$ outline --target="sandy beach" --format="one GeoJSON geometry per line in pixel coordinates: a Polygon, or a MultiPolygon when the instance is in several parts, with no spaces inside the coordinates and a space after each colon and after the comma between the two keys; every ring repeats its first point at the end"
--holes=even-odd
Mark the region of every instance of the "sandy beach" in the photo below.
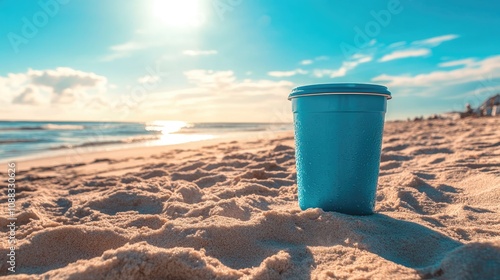
{"type": "MultiPolygon", "coordinates": [[[[253,138],[227,139],[171,146],[126,150],[79,155],[68,162],[68,158],[51,158],[17,163],[16,178],[16,274],[9,274],[6,259],[9,220],[5,214],[0,217],[2,245],[0,271],[1,279],[444,279],[500,279],[500,117],[454,120],[429,120],[414,122],[387,122],[385,128],[375,215],[358,217],[314,209],[303,211],[298,209],[293,132],[262,134],[253,138]]],[[[8,207],[5,193],[0,200],[1,207],[8,207]]],[[[6,164],[0,176],[6,178],[6,164]]]]}

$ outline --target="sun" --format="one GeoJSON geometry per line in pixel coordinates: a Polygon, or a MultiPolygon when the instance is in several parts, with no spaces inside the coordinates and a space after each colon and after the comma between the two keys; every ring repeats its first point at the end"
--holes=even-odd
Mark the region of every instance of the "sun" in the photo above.
{"type": "Polygon", "coordinates": [[[201,26],[204,20],[202,8],[201,0],[153,0],[152,5],[152,13],[155,18],[160,22],[166,26],[171,27],[196,27],[201,26]]]}

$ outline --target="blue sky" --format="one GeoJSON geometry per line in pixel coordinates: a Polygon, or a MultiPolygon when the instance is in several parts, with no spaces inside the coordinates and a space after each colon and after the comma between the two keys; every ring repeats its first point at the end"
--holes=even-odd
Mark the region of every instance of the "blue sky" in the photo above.
{"type": "Polygon", "coordinates": [[[2,0],[0,4],[0,107],[0,119],[148,121],[152,120],[281,122],[291,120],[291,109],[286,97],[293,87],[306,84],[345,82],[379,83],[388,86],[394,97],[389,103],[388,119],[397,119],[463,109],[466,102],[477,106],[488,96],[500,91],[500,38],[498,34],[500,5],[497,1],[484,1],[479,5],[471,1],[411,1],[407,0],[371,1],[342,1],[314,0],[310,1],[230,0],[147,0],[143,1],[51,0],[30,1],[2,0]]]}

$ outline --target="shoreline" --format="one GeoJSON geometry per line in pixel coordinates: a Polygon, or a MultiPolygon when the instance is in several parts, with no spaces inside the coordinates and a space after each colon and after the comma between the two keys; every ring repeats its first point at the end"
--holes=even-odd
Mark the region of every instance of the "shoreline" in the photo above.
{"type": "Polygon", "coordinates": [[[160,146],[180,144],[215,138],[223,138],[235,136],[249,132],[261,134],[271,131],[281,131],[292,130],[292,123],[190,123],[178,121],[157,121],[152,123],[117,122],[113,123],[101,122],[90,123],[86,122],[24,122],[0,123],[0,132],[5,131],[0,136],[0,163],[11,161],[23,161],[51,157],[55,155],[66,156],[77,156],[84,153],[126,149],[140,147],[160,146]]]}
{"type": "MultiPolygon", "coordinates": [[[[186,136],[196,136],[208,138],[209,139],[194,140],[190,140],[181,143],[165,144],[159,143],[162,139],[140,141],[127,143],[125,142],[122,143],[102,144],[79,146],[64,148],[55,148],[44,150],[30,154],[4,159],[0,157],[0,164],[5,164],[11,162],[25,162],[42,161],[49,158],[57,159],[75,157],[79,158],[83,155],[105,153],[117,151],[125,151],[130,150],[155,148],[164,149],[162,147],[183,145],[186,144],[207,141],[225,141],[222,139],[240,139],[250,135],[250,138],[256,138],[251,134],[262,135],[269,135],[279,133],[293,132],[293,129],[290,130],[268,130],[248,131],[228,132],[217,134],[186,134],[186,136]]],[[[385,120],[386,124],[403,122],[407,122],[407,120],[398,120],[385,120]]],[[[275,123],[278,124],[282,124],[293,125],[293,123],[275,123]]],[[[37,121],[26,121],[29,122],[39,122],[37,121]]],[[[133,122],[123,122],[126,123],[135,123],[133,122]]],[[[74,122],[66,122],[70,124],[74,122]]]]}
{"type": "MultiPolygon", "coordinates": [[[[27,171],[34,167],[66,164],[70,165],[77,164],[84,162],[88,163],[97,159],[110,158],[121,160],[125,158],[136,157],[150,157],[156,153],[163,153],[178,149],[194,149],[201,148],[206,145],[214,145],[220,143],[235,141],[250,141],[282,136],[283,135],[293,135],[293,131],[288,130],[286,131],[272,131],[246,132],[231,133],[208,139],[168,145],[142,145],[134,147],[125,147],[125,145],[118,145],[108,150],[89,151],[75,154],[59,154],[72,151],[70,149],[63,151],[57,151],[55,155],[43,155],[39,154],[31,156],[4,160],[0,160],[0,164],[6,164],[14,161],[20,171],[27,171]]],[[[43,154],[50,153],[52,151],[47,151],[43,154]]]]}

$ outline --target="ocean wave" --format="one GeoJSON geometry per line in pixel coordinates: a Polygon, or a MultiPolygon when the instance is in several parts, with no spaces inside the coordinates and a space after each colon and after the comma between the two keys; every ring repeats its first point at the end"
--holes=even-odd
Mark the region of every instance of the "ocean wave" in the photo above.
{"type": "Polygon", "coordinates": [[[86,126],[78,125],[69,125],[49,124],[45,124],[47,125],[37,126],[29,126],[9,127],[4,127],[0,128],[0,131],[15,131],[30,130],[28,131],[37,130],[84,130],[86,126]]]}
{"type": "Polygon", "coordinates": [[[12,144],[27,143],[31,143],[40,142],[40,140],[36,139],[7,139],[3,140],[0,140],[0,145],[5,144],[12,144]]]}
{"type": "Polygon", "coordinates": [[[66,125],[52,124],[49,124],[41,126],[44,130],[84,130],[85,128],[85,126],[81,125],[66,125]]]}
{"type": "Polygon", "coordinates": [[[118,140],[99,141],[91,142],[85,142],[81,144],[76,144],[74,145],[70,144],[66,144],[55,147],[49,148],[52,150],[70,149],[77,148],[81,148],[99,146],[111,145],[128,144],[142,142],[158,140],[160,137],[154,136],[152,137],[136,137],[118,140]]]}

